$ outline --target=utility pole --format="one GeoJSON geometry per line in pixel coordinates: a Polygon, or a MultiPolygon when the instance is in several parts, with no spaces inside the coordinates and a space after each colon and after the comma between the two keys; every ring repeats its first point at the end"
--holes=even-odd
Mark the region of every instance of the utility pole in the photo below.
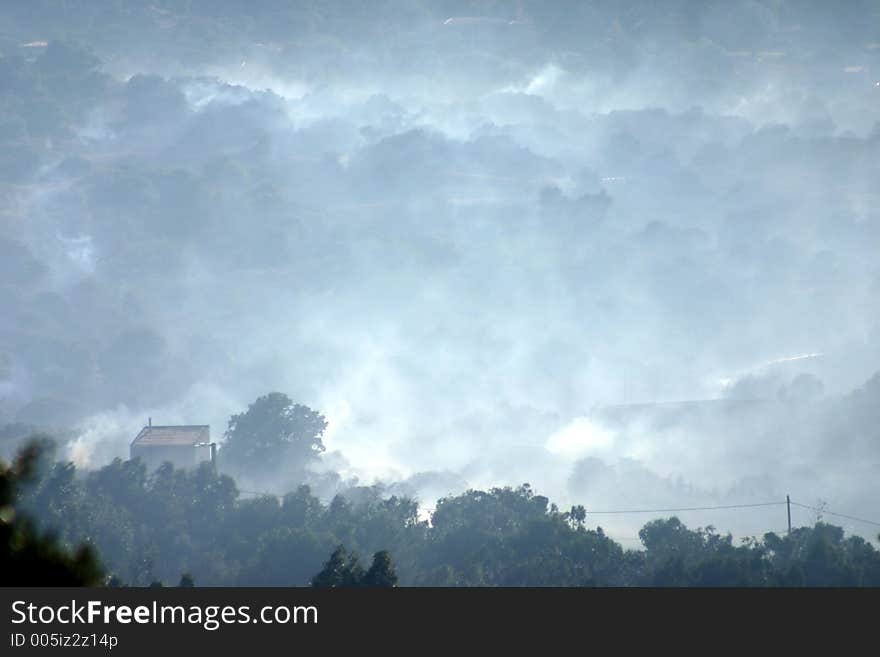
{"type": "Polygon", "coordinates": [[[791,536],[791,508],[790,495],[787,495],[786,498],[787,511],[788,525],[788,535],[791,536]]]}

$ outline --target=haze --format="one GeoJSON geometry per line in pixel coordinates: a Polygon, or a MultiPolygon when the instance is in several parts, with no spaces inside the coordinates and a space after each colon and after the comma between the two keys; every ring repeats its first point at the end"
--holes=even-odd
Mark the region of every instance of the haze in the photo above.
{"type": "MultiPolygon", "coordinates": [[[[155,2],[5,3],[0,24],[0,447],[6,456],[31,428],[51,431],[77,466],[97,467],[128,453],[128,444],[145,422],[207,424],[220,440],[230,415],[274,389],[327,415],[324,466],[346,483],[379,481],[417,495],[427,509],[441,495],[479,487],[527,482],[554,501],[596,511],[759,503],[791,498],[860,517],[880,519],[880,190],[880,10],[876,2],[553,2],[211,3],[155,2]]],[[[684,513],[683,520],[741,534],[784,530],[784,509],[684,513]]],[[[602,516],[602,525],[628,548],[645,515],[602,516]]],[[[297,482],[256,479],[242,488],[281,493],[297,482]]],[[[877,528],[835,518],[848,531],[875,538],[877,528]]]]}

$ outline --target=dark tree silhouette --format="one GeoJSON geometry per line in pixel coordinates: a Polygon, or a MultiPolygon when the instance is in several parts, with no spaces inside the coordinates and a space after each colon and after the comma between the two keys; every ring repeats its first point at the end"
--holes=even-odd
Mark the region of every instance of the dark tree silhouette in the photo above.
{"type": "Polygon", "coordinates": [[[102,569],[91,547],[83,545],[72,553],[60,545],[55,535],[39,533],[32,521],[20,512],[17,503],[21,488],[33,478],[41,454],[45,448],[45,443],[33,440],[20,453],[11,466],[0,460],[0,586],[86,586],[99,584],[103,576],[102,569]]]}
{"type": "Polygon", "coordinates": [[[356,587],[360,585],[363,577],[363,571],[357,560],[356,556],[348,554],[343,546],[339,545],[333,552],[321,571],[312,579],[312,586],[318,588],[356,587]]]}
{"type": "Polygon", "coordinates": [[[371,567],[365,574],[360,585],[367,587],[396,587],[398,582],[398,578],[393,566],[390,553],[384,550],[375,553],[371,567]]]}
{"type": "Polygon", "coordinates": [[[355,555],[346,552],[344,546],[340,545],[333,552],[321,571],[312,580],[312,586],[318,588],[361,587],[397,587],[398,578],[394,568],[390,554],[387,550],[378,551],[374,555],[371,567],[365,573],[361,567],[355,555]]]}

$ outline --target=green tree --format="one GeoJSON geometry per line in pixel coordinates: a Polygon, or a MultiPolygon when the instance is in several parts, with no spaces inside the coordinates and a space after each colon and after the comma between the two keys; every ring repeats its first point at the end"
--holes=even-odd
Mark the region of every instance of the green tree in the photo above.
{"type": "Polygon", "coordinates": [[[318,588],[356,587],[361,585],[364,574],[356,556],[346,552],[344,546],[340,545],[333,552],[321,571],[312,579],[312,586],[318,588]]]}
{"type": "Polygon", "coordinates": [[[224,465],[236,470],[253,472],[284,466],[298,468],[304,467],[324,451],[322,436],[327,424],[324,416],[304,405],[294,404],[290,398],[281,393],[274,392],[259,398],[248,407],[246,412],[234,415],[230,418],[220,456],[224,465]]]}
{"type": "Polygon", "coordinates": [[[361,585],[367,587],[396,587],[398,580],[390,555],[388,551],[383,550],[375,553],[373,559],[373,563],[362,579],[361,585]]]}
{"type": "Polygon", "coordinates": [[[569,520],[575,528],[580,528],[584,527],[586,520],[586,511],[583,505],[576,505],[571,507],[568,516],[569,520]]]}
{"type": "Polygon", "coordinates": [[[343,545],[339,545],[333,552],[321,571],[312,578],[312,586],[318,588],[361,587],[397,587],[398,578],[393,565],[390,553],[386,550],[378,551],[374,555],[371,567],[365,573],[359,564],[356,556],[352,553],[347,553],[343,545]]]}
{"type": "Polygon", "coordinates": [[[35,439],[22,449],[11,466],[0,460],[0,586],[92,586],[100,584],[103,578],[102,568],[92,548],[84,544],[72,553],[60,545],[54,534],[40,534],[31,520],[21,513],[17,505],[22,486],[34,478],[36,468],[45,445],[35,439]]]}
{"type": "Polygon", "coordinates": [[[293,527],[303,527],[319,518],[324,511],[319,498],[312,495],[310,487],[306,485],[300,485],[295,492],[287,493],[284,497],[281,511],[283,520],[286,525],[293,527]]]}

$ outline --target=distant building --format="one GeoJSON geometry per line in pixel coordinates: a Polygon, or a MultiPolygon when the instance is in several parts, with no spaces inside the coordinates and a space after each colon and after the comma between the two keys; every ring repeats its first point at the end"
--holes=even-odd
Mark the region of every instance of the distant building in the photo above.
{"type": "Polygon", "coordinates": [[[203,462],[214,462],[216,458],[216,444],[210,441],[210,425],[190,425],[166,426],[152,425],[151,419],[130,444],[130,455],[131,459],[140,458],[151,471],[165,462],[169,462],[177,468],[192,468],[203,462]]]}

